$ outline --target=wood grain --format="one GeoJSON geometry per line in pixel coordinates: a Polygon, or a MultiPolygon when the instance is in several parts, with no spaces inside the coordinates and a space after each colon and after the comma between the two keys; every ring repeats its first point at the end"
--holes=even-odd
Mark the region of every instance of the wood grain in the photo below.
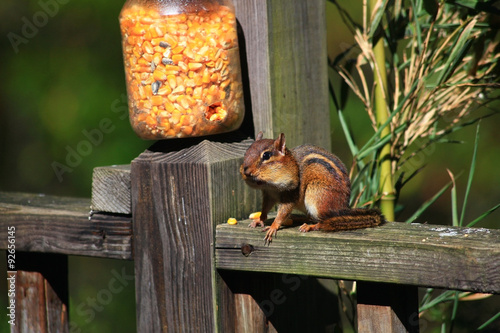
{"type": "Polygon", "coordinates": [[[114,165],[112,166],[95,167],[93,171],[92,182],[91,209],[96,212],[105,212],[123,214],[131,214],[130,179],[130,165],[114,165]]]}
{"type": "Polygon", "coordinates": [[[381,332],[394,333],[400,333],[404,332],[413,333],[419,333],[418,287],[404,285],[383,283],[367,282],[357,282],[357,314],[358,322],[357,333],[377,333],[381,332]]]}
{"type": "MultiPolygon", "coordinates": [[[[0,192],[0,230],[7,230],[8,226],[16,226],[16,251],[52,253],[132,260],[132,250],[131,246],[132,236],[131,217],[126,215],[94,214],[90,218],[90,199],[60,197],[38,194],[0,192]]],[[[0,237],[0,249],[7,249],[7,237],[0,237]]]]}
{"type": "Polygon", "coordinates": [[[269,32],[267,14],[267,1],[259,0],[234,0],[233,2],[235,9],[237,20],[241,28],[239,39],[241,61],[244,72],[242,78],[248,82],[245,91],[246,108],[246,112],[251,114],[255,130],[255,134],[261,131],[271,136],[273,129],[273,117],[272,113],[273,105],[271,98],[271,88],[268,38],[269,32]]]}
{"type": "Polygon", "coordinates": [[[333,233],[312,232],[305,234],[299,233],[296,227],[280,230],[277,239],[268,247],[264,245],[262,233],[258,230],[247,228],[248,221],[243,221],[236,226],[222,225],[218,226],[216,232],[216,267],[222,269],[299,274],[342,279],[393,283],[491,293],[500,293],[500,231],[480,228],[460,228],[432,225],[411,225],[400,223],[387,223],[381,227],[333,233]],[[248,256],[244,256],[241,250],[242,244],[251,244],[255,250],[248,256]]]}
{"type": "Polygon", "coordinates": [[[280,274],[221,270],[221,275],[228,283],[235,296],[235,309],[237,321],[236,329],[230,331],[242,332],[328,332],[340,322],[339,314],[338,301],[334,296],[336,287],[332,288],[332,280],[320,279],[292,274],[280,274]]]}
{"type": "Polygon", "coordinates": [[[219,329],[233,331],[234,321],[229,315],[231,295],[216,273],[213,263],[214,224],[223,223],[231,216],[247,215],[247,205],[255,206],[248,198],[257,196],[241,183],[238,169],[244,153],[252,140],[243,140],[233,135],[212,137],[210,141],[199,138],[188,140],[172,140],[157,143],[133,161],[131,166],[132,178],[132,203],[134,226],[134,243],[138,332],[209,332],[219,329]]]}
{"type": "Polygon", "coordinates": [[[11,332],[38,332],[42,333],[59,332],[69,332],[68,315],[68,307],[69,303],[68,290],[68,263],[67,256],[52,254],[28,253],[17,252],[16,295],[16,325],[11,326],[11,332]]]}
{"type": "Polygon", "coordinates": [[[271,94],[274,137],[283,131],[287,136],[287,143],[292,147],[306,143],[315,144],[330,150],[330,128],[328,86],[328,69],[327,65],[325,1],[321,0],[306,1],[274,0],[268,0],[267,5],[270,64],[271,94]]]}
{"type": "Polygon", "coordinates": [[[234,0],[236,15],[244,36],[240,40],[240,48],[244,50],[242,62],[247,64],[251,110],[255,132],[263,131],[266,137],[276,137],[281,131],[287,135],[287,142],[291,147],[306,143],[315,144],[330,149],[330,131],[326,41],[325,0],[234,0]]]}

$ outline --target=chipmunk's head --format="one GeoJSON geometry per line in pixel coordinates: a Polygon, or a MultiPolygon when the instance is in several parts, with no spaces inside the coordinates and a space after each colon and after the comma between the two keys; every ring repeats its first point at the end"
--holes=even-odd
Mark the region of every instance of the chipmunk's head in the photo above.
{"type": "Polygon", "coordinates": [[[240,168],[240,173],[247,184],[255,188],[283,191],[295,189],[299,184],[298,173],[298,166],[294,158],[285,145],[285,137],[282,132],[276,140],[268,139],[263,139],[263,133],[259,132],[255,141],[248,149],[245,154],[243,163],[240,168]]]}

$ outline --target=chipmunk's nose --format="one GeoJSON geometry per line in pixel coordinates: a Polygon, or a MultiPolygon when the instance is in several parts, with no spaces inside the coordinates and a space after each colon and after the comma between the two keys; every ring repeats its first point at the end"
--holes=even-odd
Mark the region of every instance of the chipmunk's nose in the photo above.
{"type": "Polygon", "coordinates": [[[249,170],[249,167],[242,164],[240,168],[240,173],[245,176],[250,176],[251,174],[249,170]]]}

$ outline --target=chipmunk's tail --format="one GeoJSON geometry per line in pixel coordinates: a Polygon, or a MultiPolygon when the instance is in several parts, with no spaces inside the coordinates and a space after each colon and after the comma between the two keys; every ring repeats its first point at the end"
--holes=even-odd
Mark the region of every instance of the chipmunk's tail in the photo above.
{"type": "Polygon", "coordinates": [[[354,208],[350,209],[345,209],[333,212],[314,226],[314,230],[335,231],[348,230],[372,227],[382,224],[385,220],[379,209],[373,209],[354,208]]]}

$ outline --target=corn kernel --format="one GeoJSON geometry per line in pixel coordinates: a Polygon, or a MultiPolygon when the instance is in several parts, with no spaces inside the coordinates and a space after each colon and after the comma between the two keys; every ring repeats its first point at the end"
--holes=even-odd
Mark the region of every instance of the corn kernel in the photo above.
{"type": "Polygon", "coordinates": [[[152,105],[157,106],[158,106],[163,104],[163,97],[158,95],[154,95],[152,96],[151,97],[151,101],[152,105]]]}
{"type": "Polygon", "coordinates": [[[167,78],[167,74],[158,69],[154,71],[153,76],[155,80],[161,81],[165,81],[167,78]]]}
{"type": "Polygon", "coordinates": [[[149,54],[153,54],[154,52],[153,47],[149,41],[145,41],[143,44],[144,53],[145,52],[149,54]]]}
{"type": "Polygon", "coordinates": [[[259,219],[261,216],[261,212],[254,212],[250,214],[249,217],[251,219],[259,219]]]}
{"type": "Polygon", "coordinates": [[[195,62],[190,62],[188,65],[189,69],[194,71],[199,69],[204,66],[203,65],[203,64],[195,62]]]}
{"type": "Polygon", "coordinates": [[[130,119],[135,129],[139,121],[144,122],[151,134],[161,137],[178,137],[209,134],[223,126],[228,129],[239,119],[238,115],[228,114],[228,110],[219,103],[224,99],[224,105],[232,105],[241,103],[241,85],[234,82],[228,70],[232,65],[230,51],[237,47],[234,15],[223,6],[207,13],[168,15],[167,19],[155,9],[136,6],[123,10],[120,19],[120,26],[124,41],[123,50],[126,63],[126,76],[132,108],[140,111],[130,119]],[[209,123],[205,119],[214,121],[209,123]]]}

